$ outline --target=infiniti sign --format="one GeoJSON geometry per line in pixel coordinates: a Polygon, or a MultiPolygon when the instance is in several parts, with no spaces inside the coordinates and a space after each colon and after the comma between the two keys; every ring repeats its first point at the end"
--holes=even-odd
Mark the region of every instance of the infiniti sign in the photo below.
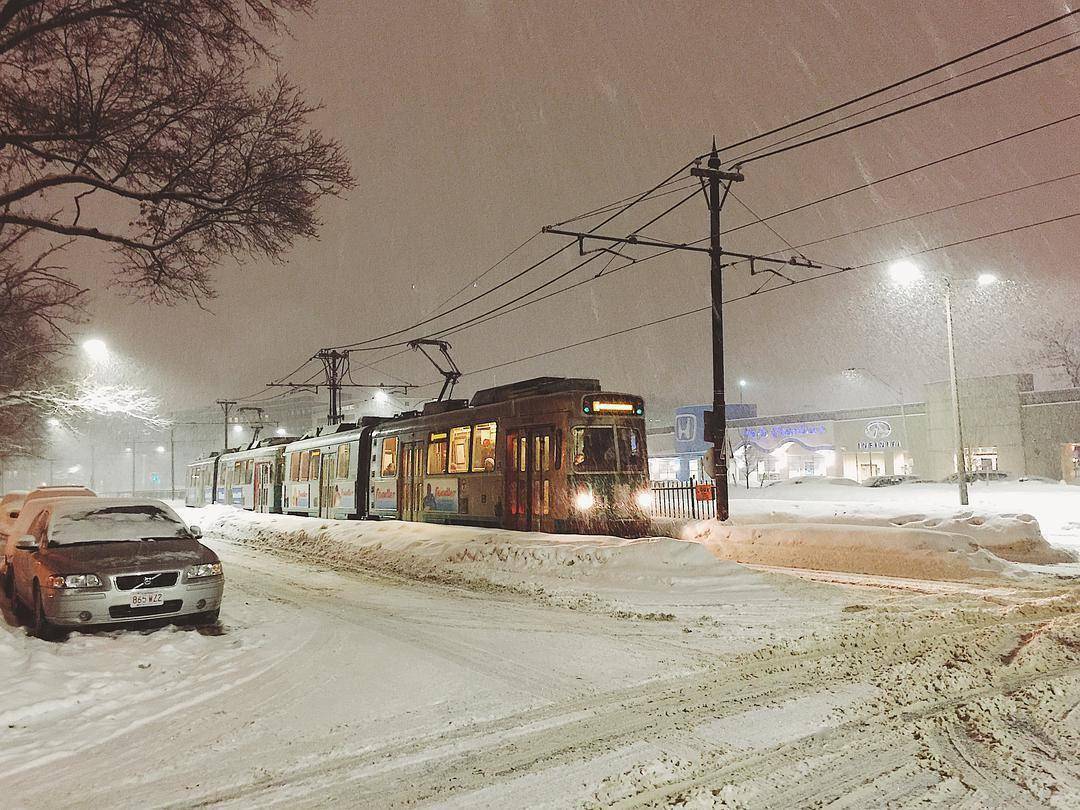
{"type": "Polygon", "coordinates": [[[868,423],[865,428],[865,433],[868,438],[877,441],[883,440],[889,437],[893,431],[891,424],[887,421],[883,420],[876,420],[868,423]]]}

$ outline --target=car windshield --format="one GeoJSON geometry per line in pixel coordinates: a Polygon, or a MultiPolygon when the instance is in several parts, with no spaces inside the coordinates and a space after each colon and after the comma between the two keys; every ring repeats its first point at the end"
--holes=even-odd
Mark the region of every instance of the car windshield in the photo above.
{"type": "Polygon", "coordinates": [[[165,510],[152,504],[135,504],[87,508],[56,515],[50,523],[49,534],[49,544],[62,545],[95,542],[118,542],[147,539],[186,537],[188,532],[184,523],[165,510]]]}

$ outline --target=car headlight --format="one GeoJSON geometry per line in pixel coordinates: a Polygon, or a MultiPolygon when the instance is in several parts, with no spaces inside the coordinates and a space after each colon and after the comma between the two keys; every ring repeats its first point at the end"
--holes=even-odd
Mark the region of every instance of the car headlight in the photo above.
{"type": "Polygon", "coordinates": [[[635,496],[635,502],[640,509],[647,511],[651,509],[653,504],[653,495],[651,491],[647,490],[641,490],[635,496]]]}
{"type": "Polygon", "coordinates": [[[583,512],[592,509],[595,504],[595,497],[591,490],[583,490],[578,492],[574,499],[574,505],[578,510],[583,512]]]}
{"type": "Polygon", "coordinates": [[[103,584],[98,576],[94,574],[73,574],[71,575],[52,575],[48,577],[47,582],[48,586],[54,588],[71,588],[69,589],[82,588],[99,587],[103,584]]]}
{"type": "Polygon", "coordinates": [[[185,573],[187,579],[198,579],[218,576],[222,576],[222,566],[220,562],[202,564],[189,566],[186,570],[185,573]]]}

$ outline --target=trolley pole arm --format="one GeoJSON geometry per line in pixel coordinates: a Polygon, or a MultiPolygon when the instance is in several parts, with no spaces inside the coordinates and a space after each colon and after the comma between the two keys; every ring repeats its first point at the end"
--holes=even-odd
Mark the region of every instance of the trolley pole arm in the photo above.
{"type": "Polygon", "coordinates": [[[421,338],[409,342],[409,348],[421,351],[424,355],[444,378],[444,382],[439,394],[437,401],[443,401],[452,395],[454,387],[463,374],[449,353],[450,345],[447,341],[427,338],[421,338]],[[427,350],[428,345],[438,348],[446,362],[447,368],[443,367],[427,350]]]}

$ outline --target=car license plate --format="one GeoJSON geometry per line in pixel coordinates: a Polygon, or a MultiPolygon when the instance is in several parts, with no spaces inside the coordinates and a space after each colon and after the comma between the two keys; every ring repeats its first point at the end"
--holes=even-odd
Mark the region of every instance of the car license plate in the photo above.
{"type": "Polygon", "coordinates": [[[164,598],[164,594],[160,592],[147,592],[145,593],[133,593],[131,597],[131,607],[136,608],[163,604],[164,598]]]}

